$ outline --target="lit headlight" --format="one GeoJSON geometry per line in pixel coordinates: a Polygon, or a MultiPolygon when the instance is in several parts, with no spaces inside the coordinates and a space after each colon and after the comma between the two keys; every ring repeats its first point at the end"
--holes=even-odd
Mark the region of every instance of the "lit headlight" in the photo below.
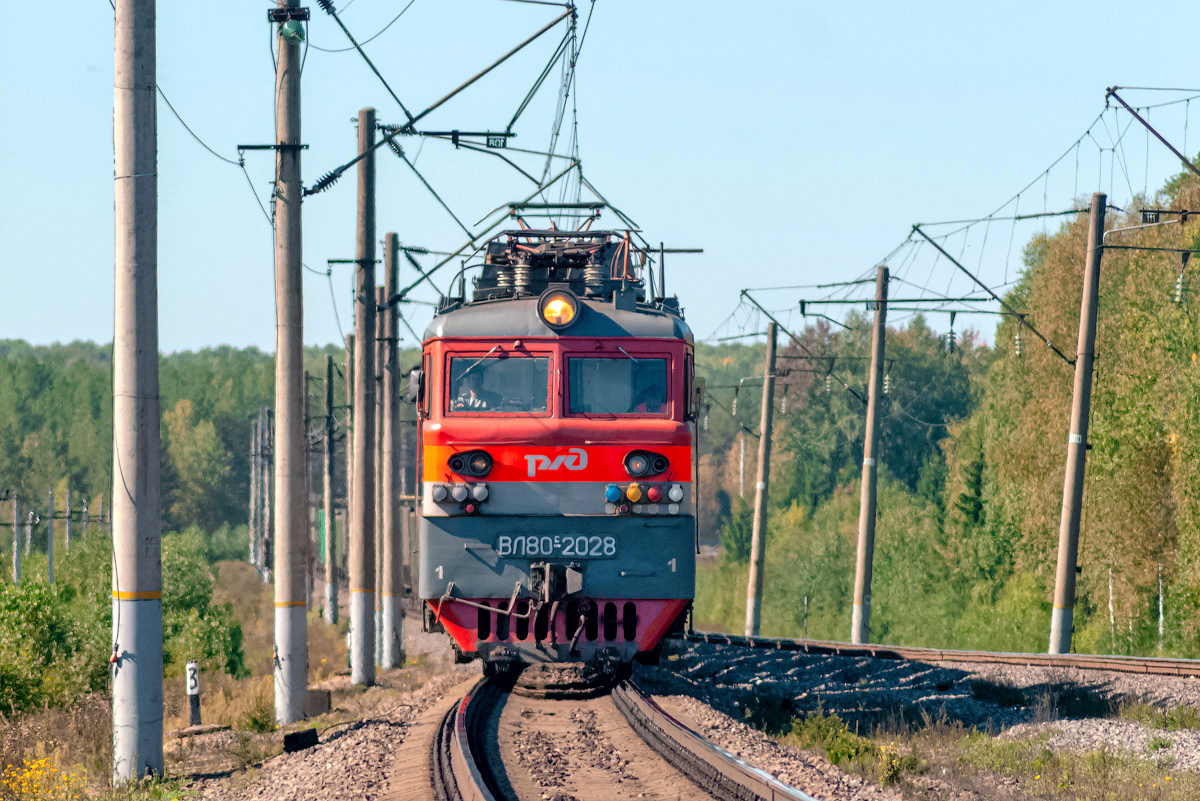
{"type": "Polygon", "coordinates": [[[556,330],[565,329],[577,319],[579,312],[578,300],[573,293],[565,289],[549,289],[540,296],[537,307],[539,316],[547,325],[556,330]]]}

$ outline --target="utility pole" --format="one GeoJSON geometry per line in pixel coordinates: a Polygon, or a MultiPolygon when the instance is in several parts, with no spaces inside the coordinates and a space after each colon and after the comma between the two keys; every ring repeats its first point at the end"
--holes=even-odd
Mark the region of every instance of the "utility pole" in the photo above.
{"type": "Polygon", "coordinates": [[[274,415],[272,410],[264,406],[259,409],[262,417],[261,430],[261,453],[260,458],[262,474],[260,479],[261,501],[263,510],[259,546],[260,546],[259,567],[264,583],[270,584],[272,572],[271,568],[274,533],[273,511],[274,507],[274,466],[275,462],[274,439],[274,415]]]}
{"type": "Polygon", "coordinates": [[[333,395],[333,376],[334,372],[332,355],[326,353],[325,364],[325,415],[323,481],[323,503],[325,550],[324,554],[325,568],[325,611],[324,618],[327,623],[334,624],[338,623],[338,596],[337,553],[335,537],[334,486],[335,443],[334,439],[335,429],[333,395]]]}
{"type": "Polygon", "coordinates": [[[157,300],[156,0],[116,0],[114,100],[115,274],[112,382],[113,394],[113,648],[111,668],[114,785],[163,773],[163,631],[162,627],[160,425],[157,300]]]}
{"type": "Polygon", "coordinates": [[[764,370],[763,393],[760,422],[761,437],[758,452],[758,466],[752,536],[745,631],[745,636],[758,636],[760,629],[762,594],[764,579],[765,541],[769,480],[776,351],[777,324],[772,322],[768,324],[766,360],[764,370]]]}
{"type": "Polygon", "coordinates": [[[739,474],[739,496],[745,498],[745,462],[746,448],[745,433],[739,434],[740,451],[739,474]]]}
{"type": "Polygon", "coordinates": [[[249,552],[248,557],[251,564],[257,569],[257,549],[259,533],[258,483],[259,473],[259,428],[257,420],[251,420],[250,453],[249,459],[250,471],[249,531],[250,535],[249,552]]]}
{"type": "Polygon", "coordinates": [[[12,501],[12,521],[13,543],[13,584],[20,584],[21,572],[20,524],[20,504],[14,493],[12,501]]]}
{"type": "MultiPolygon", "coordinates": [[[[413,598],[409,593],[412,585],[410,564],[412,551],[412,513],[416,504],[409,500],[415,496],[414,482],[416,457],[415,430],[415,407],[404,394],[402,388],[397,394],[399,409],[399,491],[401,498],[399,502],[402,578],[399,591],[405,596],[406,605],[413,598]]],[[[402,377],[398,372],[397,381],[402,377]]]]}
{"type": "Polygon", "coordinates": [[[363,156],[358,165],[358,223],[356,253],[355,326],[353,426],[353,457],[350,524],[351,679],[353,684],[372,685],[375,679],[374,645],[375,631],[373,615],[375,588],[374,513],[374,440],[375,406],[374,389],[375,293],[375,222],[374,218],[375,172],[374,154],[375,112],[374,108],[362,108],[358,118],[358,147],[363,156]]]}
{"type": "Polygon", "coordinates": [[[877,268],[876,295],[872,336],[871,369],[868,388],[868,397],[862,478],[852,619],[851,642],[856,644],[869,643],[869,624],[876,514],[876,488],[879,432],[878,399],[882,389],[886,327],[886,311],[889,271],[885,264],[877,268]]]}
{"type": "Polygon", "coordinates": [[[349,572],[349,557],[351,492],[354,462],[353,441],[353,415],[355,387],[354,382],[354,333],[345,335],[345,370],[344,375],[346,412],[343,439],[345,454],[345,471],[346,493],[343,526],[343,536],[344,540],[343,557],[346,562],[347,576],[349,572]]]}
{"type": "Polygon", "coordinates": [[[386,468],[384,460],[385,419],[384,394],[384,358],[385,350],[383,338],[385,329],[385,289],[377,285],[375,289],[375,305],[376,327],[374,388],[375,392],[375,439],[374,443],[376,472],[375,497],[375,552],[376,556],[375,595],[375,630],[376,634],[375,653],[376,663],[382,665],[385,634],[383,623],[383,577],[386,571],[384,536],[384,506],[386,479],[386,468]]]}
{"type": "Polygon", "coordinates": [[[68,486],[65,496],[65,548],[69,551],[71,541],[72,527],[71,492],[68,486]]]}
{"type": "Polygon", "coordinates": [[[314,547],[313,543],[315,510],[311,502],[312,496],[312,481],[310,435],[311,429],[311,398],[309,387],[311,376],[306,369],[303,376],[304,440],[304,509],[305,527],[304,550],[305,590],[305,610],[312,608],[315,576],[314,547]]]}
{"type": "Polygon", "coordinates": [[[52,488],[48,493],[47,543],[47,558],[48,562],[47,575],[48,584],[54,584],[54,549],[55,523],[54,518],[55,514],[54,493],[52,488]]]}
{"type": "Polygon", "coordinates": [[[1100,268],[1102,256],[1106,195],[1098,192],[1093,194],[1089,217],[1088,247],[1084,272],[1073,395],[1060,523],[1055,589],[1049,643],[1049,654],[1065,654],[1071,651],[1079,531],[1084,483],[1096,329],[1100,268]]]}
{"type": "Polygon", "coordinates": [[[402,558],[399,518],[400,510],[397,495],[400,468],[399,375],[397,332],[397,305],[386,302],[397,292],[399,245],[396,233],[388,233],[385,237],[385,261],[383,325],[382,342],[385,356],[383,371],[383,467],[382,473],[383,539],[382,561],[384,566],[381,597],[383,606],[382,626],[383,642],[381,665],[386,669],[403,667],[403,630],[404,624],[402,558]]]}
{"type": "Polygon", "coordinates": [[[275,289],[276,297],[275,432],[273,446],[275,461],[275,509],[276,531],[273,544],[275,619],[275,714],[277,725],[286,725],[303,719],[307,685],[306,573],[307,507],[305,471],[307,464],[307,438],[304,423],[304,405],[301,206],[300,45],[303,29],[294,21],[306,18],[308,13],[298,7],[298,0],[278,0],[278,7],[269,15],[276,27],[277,68],[276,83],[275,289]]]}

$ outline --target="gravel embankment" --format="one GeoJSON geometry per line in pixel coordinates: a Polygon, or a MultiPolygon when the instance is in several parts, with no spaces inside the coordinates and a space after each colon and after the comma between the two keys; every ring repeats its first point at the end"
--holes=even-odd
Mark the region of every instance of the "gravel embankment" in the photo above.
{"type": "Polygon", "coordinates": [[[313,798],[348,801],[381,797],[391,789],[391,773],[397,750],[417,718],[451,691],[462,691],[464,684],[481,676],[479,665],[453,665],[446,636],[421,632],[419,621],[409,619],[404,644],[409,655],[423,654],[420,667],[382,673],[376,686],[360,692],[349,691],[349,677],[341,675],[321,684],[334,692],[334,711],[313,723],[319,732],[319,744],[309,749],[262,760],[264,752],[279,750],[280,734],[252,735],[242,732],[222,731],[168,744],[168,765],[173,752],[178,760],[171,772],[191,776],[182,789],[208,801],[236,801],[313,798]],[[416,682],[423,685],[409,693],[396,689],[416,682]]]}
{"type": "MultiPolygon", "coordinates": [[[[1008,737],[1048,736],[1047,748],[1083,752],[1106,747],[1180,770],[1200,770],[1200,732],[1161,730],[1114,717],[1122,701],[1135,701],[1165,707],[1200,706],[1200,679],[1021,666],[915,662],[749,649],[732,646],[691,643],[673,646],[659,668],[642,669],[635,675],[644,688],[662,697],[668,710],[726,749],[784,781],[822,799],[893,797],[844,773],[817,754],[784,745],[745,723],[778,730],[794,717],[819,711],[840,716],[852,732],[942,721],[1008,737]]],[[[943,783],[933,775],[913,779],[932,797],[974,799],[990,796],[943,783]]]]}

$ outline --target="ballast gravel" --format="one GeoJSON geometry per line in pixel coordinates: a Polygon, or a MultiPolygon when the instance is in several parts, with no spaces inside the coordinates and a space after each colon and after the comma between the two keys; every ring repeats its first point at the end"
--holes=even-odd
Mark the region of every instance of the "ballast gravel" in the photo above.
{"type": "MultiPolygon", "coordinates": [[[[658,668],[640,668],[634,678],[706,737],[777,778],[823,800],[901,797],[893,791],[871,786],[829,764],[822,755],[783,744],[747,724],[771,729],[808,713],[837,714],[851,731],[869,733],[879,726],[889,728],[943,721],[1007,738],[1046,737],[1046,748],[1082,752],[1108,748],[1179,770],[1200,771],[1200,731],[1166,731],[1115,717],[1122,702],[1134,701],[1163,707],[1200,706],[1200,680],[1191,677],[1151,676],[1116,672],[969,663],[936,663],[765,650],[706,643],[672,643],[658,668]]],[[[912,783],[933,798],[974,799],[1006,796],[1005,777],[997,777],[990,795],[941,782],[936,776],[913,777],[912,783]]]]}

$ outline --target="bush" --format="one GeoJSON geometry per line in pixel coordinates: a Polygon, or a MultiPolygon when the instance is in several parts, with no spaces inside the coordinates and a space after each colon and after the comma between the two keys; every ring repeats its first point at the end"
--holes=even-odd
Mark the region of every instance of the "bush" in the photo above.
{"type": "Polygon", "coordinates": [[[785,737],[785,742],[804,748],[822,750],[830,762],[836,765],[853,762],[861,762],[875,755],[876,747],[870,740],[849,731],[840,717],[835,714],[826,715],[819,711],[794,720],[791,734],[785,737]]]}

